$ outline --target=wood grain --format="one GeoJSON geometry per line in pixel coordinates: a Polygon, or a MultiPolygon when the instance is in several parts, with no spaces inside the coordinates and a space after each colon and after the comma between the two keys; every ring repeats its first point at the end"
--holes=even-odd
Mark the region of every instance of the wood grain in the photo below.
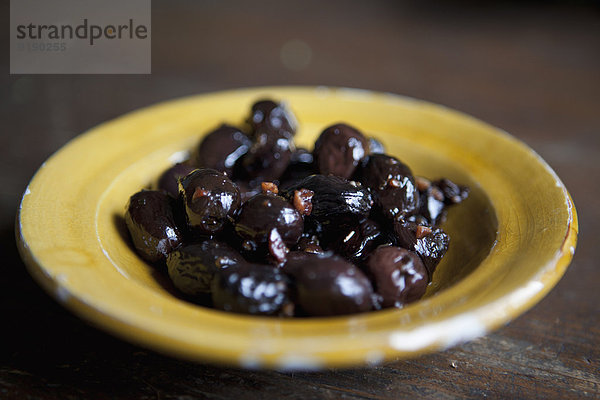
{"type": "MultiPolygon", "coordinates": [[[[3,35],[0,116],[4,126],[0,138],[0,174],[2,277],[0,281],[0,311],[4,319],[0,352],[0,399],[184,399],[207,398],[291,399],[502,398],[600,398],[600,313],[598,309],[600,272],[595,251],[600,230],[598,153],[600,149],[600,11],[592,2],[473,5],[468,2],[285,2],[254,1],[250,8],[245,2],[153,1],[153,74],[148,76],[8,76],[8,37],[3,35]],[[19,198],[32,174],[47,157],[74,136],[103,121],[139,107],[170,98],[221,89],[269,84],[324,84],[356,87],[400,93],[447,105],[476,116],[506,130],[532,146],[554,168],[572,194],[579,213],[580,237],[573,263],[557,287],[537,306],[499,331],[453,349],[407,361],[397,361],[369,369],[330,370],[317,373],[288,373],[241,370],[182,362],[124,343],[80,321],[55,303],[28,277],[14,245],[13,223],[19,198]],[[280,59],[280,47],[293,38],[308,43],[313,54],[307,68],[298,71],[285,68],[280,59]]],[[[3,15],[8,15],[8,3],[3,5],[3,15]]]]}

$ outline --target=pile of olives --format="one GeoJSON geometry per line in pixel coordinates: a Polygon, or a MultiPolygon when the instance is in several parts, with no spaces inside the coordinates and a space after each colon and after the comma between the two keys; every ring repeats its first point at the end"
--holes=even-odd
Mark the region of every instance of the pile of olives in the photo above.
{"type": "Polygon", "coordinates": [[[244,127],[236,127],[223,124],[204,136],[188,161],[175,165],[160,176],[155,190],[143,190],[130,197],[125,217],[134,247],[139,255],[157,268],[166,270],[174,285],[187,300],[222,310],[247,314],[289,316],[327,316],[357,313],[391,307],[400,308],[421,298],[449,244],[449,236],[438,226],[444,221],[447,207],[462,202],[468,195],[468,189],[445,179],[433,181],[414,176],[408,166],[386,153],[381,142],[366,136],[355,127],[342,123],[332,125],[323,130],[311,151],[294,146],[297,120],[285,104],[263,99],[253,105],[244,127]]]}

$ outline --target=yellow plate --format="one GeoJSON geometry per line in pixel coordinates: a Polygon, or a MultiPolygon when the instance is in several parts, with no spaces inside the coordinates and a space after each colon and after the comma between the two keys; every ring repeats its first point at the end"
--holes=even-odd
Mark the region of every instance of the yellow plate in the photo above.
{"type": "Polygon", "coordinates": [[[432,104],[390,94],[335,88],[266,87],[215,93],[166,102],[109,121],[76,138],[44,163],[32,180],[23,197],[16,227],[21,254],[34,278],[60,302],[81,317],[122,338],[168,354],[192,360],[216,362],[251,368],[314,369],[375,363],[397,357],[404,358],[438,350],[481,336],[514,318],[538,302],[560,279],[574,254],[578,225],[571,197],[557,176],[537,154],[513,137],[469,116],[432,104]],[[182,157],[199,142],[200,135],[224,121],[235,124],[243,121],[253,101],[265,96],[287,101],[301,122],[297,142],[309,148],[322,129],[335,121],[347,122],[384,141],[388,152],[405,161],[416,174],[432,178],[446,177],[471,187],[470,199],[451,210],[445,228],[451,236],[451,248],[436,272],[425,298],[401,310],[393,309],[357,315],[331,318],[285,319],[244,316],[207,309],[182,301],[171,294],[168,282],[138,258],[129,246],[121,220],[129,195],[153,183],[162,171],[182,157]]]}

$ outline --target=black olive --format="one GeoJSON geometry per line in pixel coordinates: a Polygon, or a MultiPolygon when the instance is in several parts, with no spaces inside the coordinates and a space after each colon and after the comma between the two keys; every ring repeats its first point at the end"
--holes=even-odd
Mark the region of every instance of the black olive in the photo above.
{"type": "Polygon", "coordinates": [[[434,185],[430,185],[424,192],[420,192],[419,199],[420,204],[419,211],[422,216],[428,220],[430,225],[437,226],[445,221],[446,214],[446,205],[444,201],[444,196],[440,189],[434,185]]]}
{"type": "Polygon", "coordinates": [[[421,258],[428,271],[430,279],[433,275],[435,269],[445,254],[449,246],[449,237],[442,229],[419,225],[413,222],[399,220],[394,222],[393,227],[395,235],[395,243],[399,246],[416,252],[421,258]]]}
{"type": "Polygon", "coordinates": [[[251,110],[251,114],[248,120],[254,135],[255,134],[260,131],[267,131],[276,132],[283,131],[288,133],[292,136],[295,134],[297,127],[296,119],[291,111],[282,103],[277,103],[271,100],[260,100],[253,104],[251,110]]]}
{"type": "Polygon", "coordinates": [[[314,254],[303,252],[292,252],[282,270],[291,276],[295,286],[297,306],[308,316],[328,316],[365,312],[373,309],[373,291],[371,283],[364,273],[354,265],[340,257],[329,254],[314,254]]]}
{"type": "Polygon", "coordinates": [[[238,252],[228,245],[214,240],[207,240],[199,243],[184,245],[171,252],[167,258],[167,264],[169,276],[176,287],[182,292],[188,295],[195,296],[210,292],[211,283],[217,270],[246,262],[238,252]]]}
{"type": "Polygon", "coordinates": [[[316,165],[319,173],[325,175],[332,174],[347,179],[351,177],[361,160],[369,154],[369,145],[368,141],[362,133],[355,128],[341,123],[330,126],[323,131],[315,143],[313,153],[316,165]]]}
{"type": "Polygon", "coordinates": [[[255,251],[264,254],[269,253],[280,262],[284,260],[288,248],[295,246],[303,232],[304,223],[301,214],[287,201],[278,195],[261,193],[249,199],[242,207],[235,224],[235,230],[244,242],[245,251],[255,251]]]}
{"type": "Polygon", "coordinates": [[[176,223],[173,211],[175,204],[174,199],[162,191],[154,191],[144,190],[133,195],[129,200],[125,217],[125,221],[138,254],[146,260],[152,263],[164,260],[167,255],[182,242],[182,233],[176,223]]]}
{"type": "Polygon", "coordinates": [[[325,252],[320,245],[318,237],[315,235],[308,234],[305,232],[300,239],[297,246],[297,250],[300,251],[310,253],[323,253],[325,252]]]}
{"type": "Polygon", "coordinates": [[[465,186],[461,186],[456,184],[448,179],[445,178],[432,182],[432,186],[437,187],[443,193],[444,199],[444,204],[449,205],[457,204],[463,201],[468,197],[469,193],[469,188],[465,186]]]}
{"type": "Polygon", "coordinates": [[[394,219],[411,214],[419,207],[419,194],[414,179],[410,170],[407,166],[395,158],[384,154],[373,154],[365,161],[357,171],[357,177],[363,184],[371,190],[373,197],[378,209],[386,218],[394,219]]]}
{"type": "Polygon", "coordinates": [[[231,177],[233,172],[234,164],[250,149],[252,142],[240,129],[230,125],[222,124],[221,126],[207,134],[203,139],[198,147],[196,158],[196,162],[199,167],[209,168],[217,170],[225,173],[231,177]]]}
{"type": "Polygon", "coordinates": [[[367,260],[367,264],[368,272],[373,278],[376,293],[381,296],[383,308],[392,307],[402,308],[405,305],[421,298],[425,292],[429,280],[427,270],[422,261],[416,253],[399,247],[389,246],[381,246],[374,250],[367,260]]]}
{"type": "Polygon", "coordinates": [[[211,286],[213,303],[215,308],[227,311],[247,314],[270,315],[280,314],[289,316],[293,315],[293,305],[289,297],[288,278],[278,269],[272,266],[256,264],[239,264],[218,270],[211,286]]]}
{"type": "Polygon", "coordinates": [[[460,186],[445,178],[432,182],[422,177],[416,177],[415,182],[419,192],[419,213],[430,221],[430,225],[436,227],[445,221],[447,211],[447,207],[461,202],[467,198],[470,190],[464,186],[460,186]]]}
{"type": "Polygon", "coordinates": [[[178,180],[186,176],[196,168],[192,166],[184,163],[178,163],[164,172],[159,179],[158,184],[158,189],[164,191],[169,194],[175,198],[179,196],[178,180]]]}
{"type": "Polygon", "coordinates": [[[353,224],[365,218],[369,214],[372,204],[372,199],[369,191],[358,183],[349,181],[332,175],[327,176],[321,175],[312,175],[281,191],[283,196],[292,201],[296,191],[307,189],[313,192],[311,199],[312,208],[309,215],[311,219],[316,219],[321,223],[327,225],[336,226],[347,223],[353,224]]]}
{"type": "Polygon", "coordinates": [[[189,174],[179,181],[179,188],[184,204],[188,225],[192,230],[205,235],[213,235],[222,230],[227,222],[233,218],[241,203],[241,197],[238,187],[223,173],[209,168],[200,168],[189,174]]]}
{"type": "Polygon", "coordinates": [[[295,150],[295,146],[291,134],[286,131],[281,131],[259,130],[255,134],[253,143],[249,151],[241,160],[240,166],[234,173],[237,177],[249,180],[255,179],[269,181],[278,180],[284,172],[290,162],[291,156],[295,150]]]}
{"type": "Polygon", "coordinates": [[[363,261],[368,257],[372,250],[384,242],[386,238],[382,233],[382,229],[378,223],[368,218],[350,229],[342,230],[338,230],[338,235],[333,242],[327,244],[326,248],[348,259],[353,262],[359,263],[363,261]]]}

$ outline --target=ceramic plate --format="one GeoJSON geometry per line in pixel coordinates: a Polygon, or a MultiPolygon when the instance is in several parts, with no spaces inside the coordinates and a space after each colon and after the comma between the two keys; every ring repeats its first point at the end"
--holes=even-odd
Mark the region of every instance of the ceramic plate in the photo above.
{"type": "Polygon", "coordinates": [[[22,199],[17,226],[21,254],[34,278],[55,298],[79,316],[120,337],[163,353],[183,358],[253,368],[310,369],[371,364],[398,357],[404,358],[438,350],[481,336],[523,313],[540,300],[560,279],[573,256],[577,233],[577,217],[571,198],[558,177],[542,159],[517,139],[479,120],[439,106],[391,94],[336,88],[269,87],[222,92],[170,101],[137,111],[103,124],[77,137],[43,164],[30,183],[22,199]],[[468,200],[451,210],[444,228],[451,235],[451,245],[423,299],[402,309],[392,309],[351,316],[326,318],[284,319],[237,315],[200,307],[176,298],[166,278],[139,259],[130,246],[122,220],[129,195],[153,184],[162,171],[182,158],[198,144],[201,136],[222,122],[241,124],[253,102],[265,96],[286,101],[299,119],[298,144],[309,148],[324,127],[342,120],[383,141],[389,153],[409,164],[415,174],[431,178],[447,177],[472,189],[468,200]]]}

